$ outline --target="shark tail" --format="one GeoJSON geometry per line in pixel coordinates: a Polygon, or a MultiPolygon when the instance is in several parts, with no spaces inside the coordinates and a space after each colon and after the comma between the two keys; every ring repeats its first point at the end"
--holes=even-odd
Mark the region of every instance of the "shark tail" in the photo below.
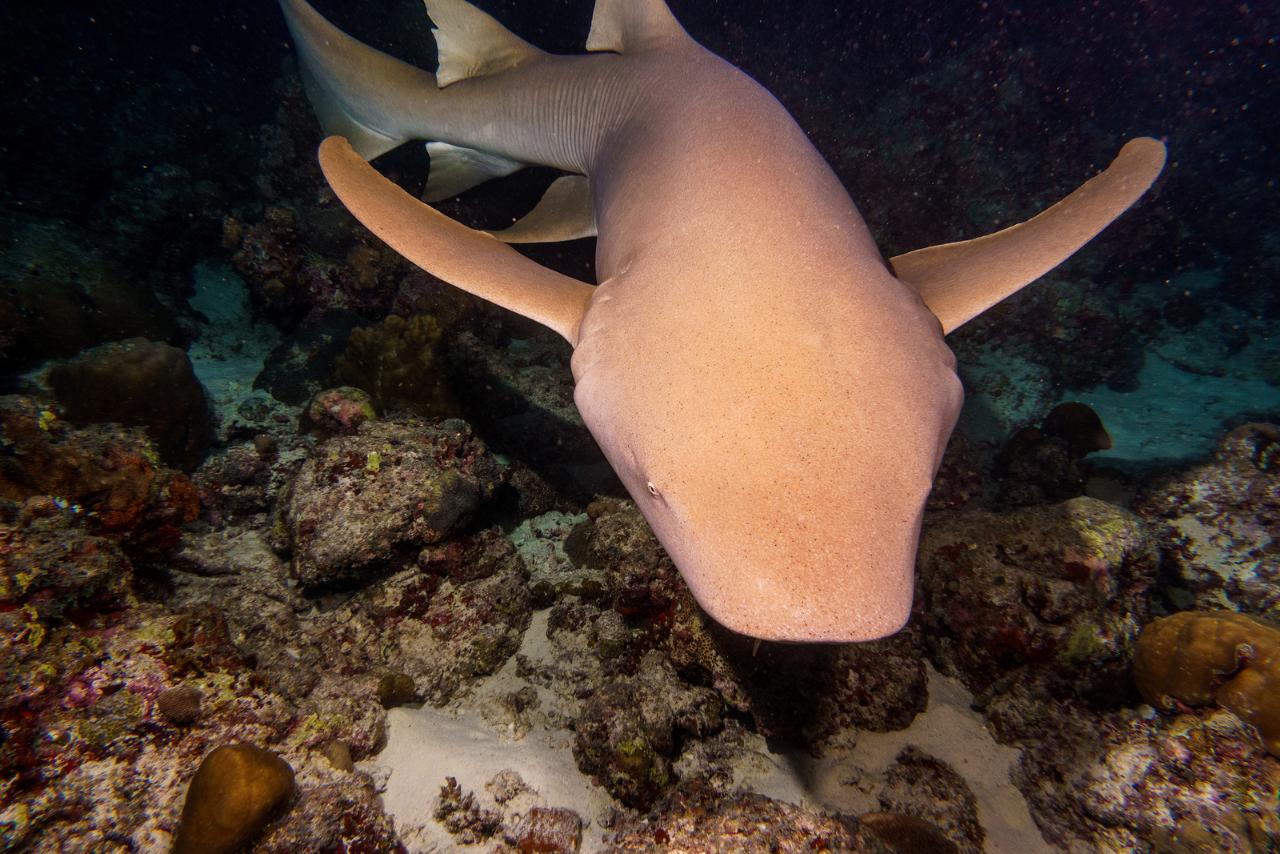
{"type": "Polygon", "coordinates": [[[435,139],[427,145],[432,170],[422,197],[429,202],[452,197],[480,183],[515,172],[526,164],[498,154],[467,148],[436,139],[431,132],[431,99],[443,88],[466,79],[502,72],[545,54],[507,30],[493,18],[464,0],[427,0],[426,9],[434,25],[439,64],[434,75],[385,54],[341,32],[303,0],[279,0],[297,49],[305,88],[326,135],[345,137],[356,152],[368,161],[412,139],[435,139]]]}
{"type": "Polygon", "coordinates": [[[296,47],[304,86],[325,134],[346,137],[362,158],[372,159],[395,148],[415,136],[406,118],[421,112],[424,93],[437,90],[435,76],[353,39],[327,21],[304,0],[279,0],[296,47]]]}

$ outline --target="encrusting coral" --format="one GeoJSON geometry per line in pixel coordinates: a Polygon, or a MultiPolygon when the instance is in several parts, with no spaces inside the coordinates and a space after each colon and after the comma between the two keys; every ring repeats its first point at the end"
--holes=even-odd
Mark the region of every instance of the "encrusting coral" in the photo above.
{"type": "Polygon", "coordinates": [[[1166,709],[1176,701],[1192,706],[1217,703],[1257,729],[1267,750],[1280,757],[1280,628],[1235,612],[1213,611],[1209,612],[1181,612],[1147,625],[1138,641],[1134,661],[1134,675],[1143,697],[1154,706],[1166,709]]]}

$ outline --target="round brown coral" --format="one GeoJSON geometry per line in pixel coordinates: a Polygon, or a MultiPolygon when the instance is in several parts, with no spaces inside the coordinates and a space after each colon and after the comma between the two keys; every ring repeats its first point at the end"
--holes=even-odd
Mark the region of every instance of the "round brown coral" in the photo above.
{"type": "Polygon", "coordinates": [[[1174,699],[1191,706],[1218,703],[1257,729],[1268,752],[1280,757],[1280,628],[1245,615],[1228,611],[1184,612],[1153,621],[1140,636],[1135,653],[1134,672],[1138,687],[1146,701],[1160,708],[1168,708],[1174,699]]]}
{"type": "Polygon", "coordinates": [[[334,376],[336,382],[361,389],[371,395],[378,411],[404,411],[428,417],[445,417],[459,415],[459,409],[446,380],[441,355],[441,327],[432,315],[420,314],[406,318],[391,314],[379,325],[356,328],[351,334],[346,351],[336,361],[334,376]]]}

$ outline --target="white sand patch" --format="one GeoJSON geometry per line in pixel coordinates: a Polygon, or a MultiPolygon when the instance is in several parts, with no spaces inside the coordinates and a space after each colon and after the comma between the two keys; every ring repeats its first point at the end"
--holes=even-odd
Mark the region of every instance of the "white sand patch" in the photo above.
{"type": "Polygon", "coordinates": [[[498,809],[484,786],[504,769],[514,769],[537,794],[540,805],[573,808],[588,824],[584,829],[582,851],[596,851],[602,847],[602,832],[597,819],[613,806],[610,797],[577,770],[571,750],[572,734],[537,728],[519,741],[505,737],[473,713],[460,718],[442,710],[398,708],[388,712],[388,744],[381,754],[361,766],[377,775],[387,774],[383,801],[410,853],[456,851],[460,845],[431,817],[445,776],[455,777],[462,789],[473,793],[483,808],[498,809]]]}
{"type": "MultiPolygon", "coordinates": [[[[609,795],[578,771],[571,751],[572,733],[536,725],[521,739],[512,730],[487,723],[478,711],[498,694],[526,685],[516,674],[513,660],[453,711],[399,708],[388,713],[388,746],[361,767],[385,781],[384,802],[411,854],[460,850],[458,843],[431,817],[445,776],[451,776],[485,808],[499,809],[484,786],[505,768],[516,771],[537,794],[518,803],[522,810],[534,804],[574,809],[585,821],[582,852],[600,851],[604,832],[598,821],[613,805],[609,795]]],[[[1020,751],[997,744],[971,706],[971,696],[960,684],[929,669],[930,706],[906,730],[889,733],[858,732],[855,746],[817,761],[806,755],[779,754],[769,751],[764,738],[752,734],[734,765],[736,786],[780,800],[858,815],[879,808],[876,798],[886,771],[903,748],[911,745],[948,763],[968,784],[978,801],[978,815],[987,835],[987,850],[994,853],[1029,854],[1052,850],[1041,838],[1021,795],[1009,780],[1020,751]]],[[[548,654],[545,638],[546,612],[539,612],[526,636],[521,652],[532,659],[548,654]]]]}

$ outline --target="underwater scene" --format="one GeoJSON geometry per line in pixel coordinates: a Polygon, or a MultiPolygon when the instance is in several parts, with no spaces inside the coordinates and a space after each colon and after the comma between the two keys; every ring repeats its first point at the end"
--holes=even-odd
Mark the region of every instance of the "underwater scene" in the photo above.
{"type": "Polygon", "coordinates": [[[353,852],[1012,852],[1280,852],[1280,6],[1266,3],[791,2],[697,0],[230,0],[219,4],[89,3],[0,5],[0,96],[9,125],[0,143],[0,852],[353,852]]]}

